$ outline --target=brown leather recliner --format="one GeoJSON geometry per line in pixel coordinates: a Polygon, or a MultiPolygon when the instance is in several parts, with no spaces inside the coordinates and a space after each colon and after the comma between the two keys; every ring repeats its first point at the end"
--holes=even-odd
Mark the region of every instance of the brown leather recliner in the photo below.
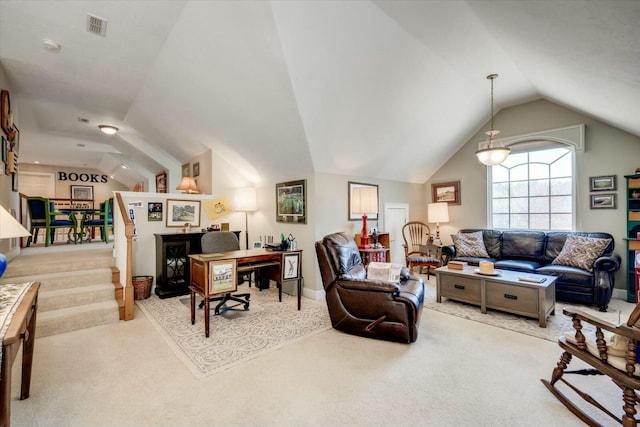
{"type": "Polygon", "coordinates": [[[406,268],[399,283],[367,279],[367,271],[363,264],[355,241],[344,233],[335,233],[326,236],[315,244],[318,261],[326,296],[329,314],[334,328],[347,333],[372,338],[408,343],[415,342],[418,336],[418,328],[424,301],[424,284],[421,278],[408,275],[406,268]]]}

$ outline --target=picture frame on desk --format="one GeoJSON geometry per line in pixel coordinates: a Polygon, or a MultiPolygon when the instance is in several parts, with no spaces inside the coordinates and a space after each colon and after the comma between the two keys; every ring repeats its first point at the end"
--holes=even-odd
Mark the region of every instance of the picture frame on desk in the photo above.
{"type": "Polygon", "coordinates": [[[209,261],[209,295],[216,295],[229,293],[237,291],[237,264],[235,259],[229,260],[209,261]]]}
{"type": "Polygon", "coordinates": [[[282,280],[294,280],[300,278],[300,253],[287,253],[283,254],[282,267],[282,280]]]}
{"type": "Polygon", "coordinates": [[[200,215],[201,205],[199,200],[183,200],[167,199],[166,227],[184,227],[187,223],[196,228],[200,227],[200,215]]]}

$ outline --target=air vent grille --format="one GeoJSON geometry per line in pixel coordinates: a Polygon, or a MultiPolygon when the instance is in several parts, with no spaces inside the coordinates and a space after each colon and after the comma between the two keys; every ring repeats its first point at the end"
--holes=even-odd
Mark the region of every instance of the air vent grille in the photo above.
{"type": "Polygon", "coordinates": [[[87,13],[87,31],[94,34],[105,37],[106,35],[107,20],[98,17],[87,13]]]}

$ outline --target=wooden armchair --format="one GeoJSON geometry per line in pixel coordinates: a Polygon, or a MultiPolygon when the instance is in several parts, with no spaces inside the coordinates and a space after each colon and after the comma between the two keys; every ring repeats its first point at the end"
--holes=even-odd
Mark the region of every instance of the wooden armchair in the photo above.
{"type": "Polygon", "coordinates": [[[600,426],[599,423],[580,409],[555,386],[559,379],[586,401],[626,427],[637,426],[635,405],[640,402],[640,397],[637,392],[640,388],[640,364],[637,360],[637,344],[640,339],[640,329],[637,324],[640,319],[640,305],[637,305],[625,324],[614,324],[603,320],[583,311],[564,309],[562,313],[571,317],[575,331],[560,337],[558,343],[564,351],[552,373],[550,381],[542,379],[543,384],[573,413],[590,426],[600,426]],[[622,390],[623,414],[621,419],[589,395],[570,383],[562,376],[566,373],[585,375],[606,375],[622,390]],[[573,371],[565,371],[574,355],[593,368],[573,371]],[[595,327],[595,332],[583,332],[583,321],[590,329],[595,327]]]}
{"type": "Polygon", "coordinates": [[[424,223],[416,221],[406,222],[402,229],[402,234],[404,242],[403,246],[405,251],[406,264],[410,272],[414,266],[423,267],[427,267],[427,280],[429,280],[432,268],[436,268],[440,266],[441,262],[440,258],[430,251],[430,246],[432,243],[432,237],[429,226],[424,223]]]}

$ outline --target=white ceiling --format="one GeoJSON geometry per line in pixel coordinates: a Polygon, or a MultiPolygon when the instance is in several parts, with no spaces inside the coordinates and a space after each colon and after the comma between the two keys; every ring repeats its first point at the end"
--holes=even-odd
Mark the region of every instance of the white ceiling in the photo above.
{"type": "Polygon", "coordinates": [[[499,73],[495,86],[496,110],[543,97],[640,136],[640,0],[422,1],[46,1],[0,0],[0,64],[6,72],[21,134],[20,161],[66,166],[95,167],[128,185],[166,169],[179,171],[180,164],[209,149],[244,169],[252,182],[285,169],[290,177],[313,171],[423,183],[489,120],[489,85],[485,75],[499,73]],[[87,12],[109,21],[105,38],[86,32],[87,12]],[[113,124],[121,129],[116,137],[100,134],[97,124],[113,124]],[[60,53],[48,53],[41,40],[50,38],[62,46],[60,53]],[[132,167],[126,171],[118,166],[123,162],[132,167]]]}

